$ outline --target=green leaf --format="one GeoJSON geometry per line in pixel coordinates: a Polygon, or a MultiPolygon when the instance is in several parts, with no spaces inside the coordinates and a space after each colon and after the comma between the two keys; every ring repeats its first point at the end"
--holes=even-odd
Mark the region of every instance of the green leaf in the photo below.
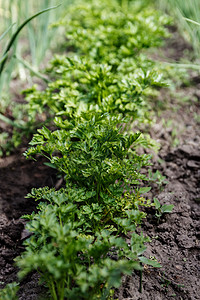
{"type": "Polygon", "coordinates": [[[151,189],[151,187],[140,187],[142,188],[138,188],[140,189],[138,190],[140,194],[143,194],[149,192],[151,189]]]}
{"type": "Polygon", "coordinates": [[[170,204],[172,205],[170,205],[165,204],[161,206],[161,209],[163,213],[171,213],[174,207],[174,205],[170,204]]]}
{"type": "Polygon", "coordinates": [[[42,129],[38,129],[38,132],[42,135],[47,139],[50,139],[52,135],[50,130],[44,126],[43,127],[42,129]]]}
{"type": "Polygon", "coordinates": [[[0,65],[0,77],[2,73],[2,72],[8,56],[6,55],[10,50],[18,35],[25,25],[31,21],[33,19],[41,14],[53,9],[57,8],[59,5],[58,6],[54,6],[43,10],[35,14],[34,15],[27,19],[18,27],[16,31],[12,36],[8,44],[4,53],[3,54],[4,59],[3,60],[0,65]]]}
{"type": "Polygon", "coordinates": [[[193,24],[200,26],[200,23],[188,18],[184,18],[185,20],[193,24]]]}
{"type": "Polygon", "coordinates": [[[143,256],[142,256],[138,258],[140,259],[139,260],[144,264],[149,265],[153,267],[160,268],[161,266],[157,261],[149,259],[143,256]]]}
{"type": "Polygon", "coordinates": [[[0,42],[4,37],[10,30],[15,24],[16,23],[14,23],[10,25],[7,29],[0,37],[0,42]]]}
{"type": "Polygon", "coordinates": [[[44,162],[44,166],[45,165],[54,169],[57,169],[57,167],[53,164],[49,162],[44,162]]]}
{"type": "Polygon", "coordinates": [[[157,211],[161,206],[161,205],[157,198],[154,198],[155,209],[156,207],[157,211]]]}

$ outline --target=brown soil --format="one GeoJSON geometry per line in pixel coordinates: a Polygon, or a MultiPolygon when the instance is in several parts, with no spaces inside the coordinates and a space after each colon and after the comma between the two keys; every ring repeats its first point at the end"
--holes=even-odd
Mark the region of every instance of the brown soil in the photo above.
{"type": "MultiPolygon", "coordinates": [[[[53,171],[44,165],[41,159],[36,163],[33,161],[27,160],[20,154],[19,154],[0,161],[0,183],[1,181],[0,190],[0,282],[1,286],[17,280],[17,269],[14,265],[13,259],[23,251],[23,241],[27,235],[25,228],[25,221],[19,218],[23,215],[32,213],[36,208],[37,203],[33,200],[24,198],[33,187],[41,187],[46,185],[51,186],[56,183],[56,177],[53,171]]],[[[19,295],[22,295],[18,298],[22,300],[38,299],[38,295],[42,292],[42,288],[37,286],[38,278],[37,274],[31,274],[22,284],[22,286],[19,295]]]]}
{"type": "MultiPolygon", "coordinates": [[[[198,240],[200,235],[199,211],[200,191],[199,181],[200,173],[200,144],[199,125],[194,116],[199,114],[200,108],[198,103],[200,78],[195,75],[195,84],[179,89],[184,95],[188,95],[189,100],[186,104],[178,101],[166,90],[160,94],[162,102],[167,101],[167,107],[157,116],[157,120],[150,133],[153,138],[160,142],[161,148],[157,156],[154,157],[152,170],[159,170],[166,177],[168,184],[161,188],[153,185],[152,191],[149,195],[150,198],[156,197],[163,204],[174,204],[174,209],[172,213],[164,215],[158,223],[153,209],[149,211],[149,216],[142,225],[141,230],[153,240],[147,246],[146,257],[156,257],[163,268],[156,269],[149,267],[144,268],[142,283],[142,293],[139,292],[139,275],[136,271],[130,276],[123,277],[123,283],[121,288],[115,293],[119,300],[125,299],[134,300],[160,300],[169,299],[196,300],[200,299],[199,246],[198,240]],[[162,125],[172,120],[168,125],[162,125]]],[[[45,166],[41,159],[37,162],[25,160],[21,153],[0,161],[0,278],[0,282],[5,284],[16,280],[17,270],[13,263],[13,259],[23,251],[23,241],[26,237],[27,233],[24,228],[25,223],[20,217],[24,214],[30,213],[36,209],[36,203],[25,197],[32,187],[51,186],[56,184],[56,177],[54,171],[45,166]]],[[[38,275],[34,273],[28,276],[21,284],[19,295],[20,300],[44,299],[41,293],[45,292],[44,287],[38,286],[38,275]]],[[[172,49],[169,53],[174,53],[173,42],[168,43],[172,49]]]]}
{"type": "Polygon", "coordinates": [[[155,300],[174,299],[195,300],[200,299],[200,269],[199,258],[200,216],[199,204],[200,200],[200,141],[199,128],[193,118],[193,110],[200,110],[194,103],[183,107],[173,115],[170,110],[165,112],[165,117],[173,119],[175,128],[182,128],[183,132],[180,137],[180,144],[175,148],[170,148],[170,134],[172,129],[168,131],[162,129],[161,123],[157,122],[152,129],[152,136],[161,142],[162,147],[156,160],[161,162],[159,163],[154,162],[153,169],[158,170],[166,177],[168,184],[160,191],[153,188],[151,198],[155,197],[159,200],[161,204],[173,204],[174,208],[172,213],[164,215],[159,222],[154,216],[156,211],[149,211],[149,216],[142,226],[143,233],[149,236],[152,241],[147,247],[146,255],[148,258],[152,257],[156,257],[162,266],[160,269],[144,268],[143,277],[143,290],[142,294],[138,291],[139,285],[139,274],[135,273],[131,276],[124,278],[123,286],[118,293],[119,300],[125,299],[136,300],[155,300]]]}
{"type": "MultiPolygon", "coordinates": [[[[142,280],[142,293],[139,292],[140,278],[139,274],[135,272],[130,276],[123,277],[123,284],[116,294],[119,300],[162,300],[166,299],[195,300],[200,300],[200,255],[199,251],[200,247],[199,241],[200,235],[200,210],[199,208],[200,198],[200,123],[195,118],[200,115],[200,75],[190,72],[190,86],[183,85],[177,89],[174,94],[166,90],[161,91],[160,102],[164,108],[162,112],[158,110],[155,123],[150,130],[150,134],[153,139],[158,141],[161,145],[158,155],[154,155],[152,168],[154,171],[158,170],[166,177],[168,184],[159,190],[154,185],[149,196],[152,200],[154,196],[159,200],[161,204],[173,204],[174,208],[172,213],[166,214],[158,221],[155,216],[155,210],[149,211],[148,217],[143,224],[141,230],[143,233],[151,238],[151,243],[147,245],[146,258],[155,257],[160,263],[162,267],[158,269],[147,267],[144,268],[142,280]],[[188,99],[185,103],[181,99],[188,99]],[[176,99],[179,94],[179,100],[176,99]]],[[[184,49],[191,50],[187,43],[176,33],[173,38],[167,41],[167,46],[154,56],[160,60],[164,57],[164,61],[171,59],[178,61],[183,57],[184,49]]]]}

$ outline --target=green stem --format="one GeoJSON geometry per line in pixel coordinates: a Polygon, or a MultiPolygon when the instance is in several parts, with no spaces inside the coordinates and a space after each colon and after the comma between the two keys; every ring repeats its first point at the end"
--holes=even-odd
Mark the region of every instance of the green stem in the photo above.
{"type": "Polygon", "coordinates": [[[60,282],[61,283],[57,285],[57,288],[59,296],[59,300],[64,300],[64,290],[65,280],[63,280],[60,282]]]}
{"type": "Polygon", "coordinates": [[[196,64],[185,64],[175,63],[165,62],[161,62],[167,65],[169,65],[173,67],[187,68],[189,69],[200,70],[200,65],[196,64]]]}
{"type": "Polygon", "coordinates": [[[68,274],[67,283],[67,288],[70,289],[70,276],[68,274]]]}
{"type": "Polygon", "coordinates": [[[59,220],[61,228],[63,229],[62,218],[61,217],[61,213],[59,211],[59,220]]]}
{"type": "Polygon", "coordinates": [[[47,83],[51,82],[49,81],[51,80],[49,80],[39,72],[33,69],[29,63],[23,60],[19,57],[16,55],[14,55],[15,58],[29,70],[36,76],[41,79],[47,83]]]}
{"type": "Polygon", "coordinates": [[[101,93],[99,91],[98,96],[98,104],[100,107],[102,103],[101,98],[101,93]]]}
{"type": "Polygon", "coordinates": [[[54,300],[59,300],[57,297],[55,287],[53,280],[50,282],[50,289],[52,296],[54,300]]]}
{"type": "Polygon", "coordinates": [[[15,24],[14,22],[13,24],[11,24],[8,28],[0,37],[0,42],[4,37],[10,30],[15,24]]]}
{"type": "Polygon", "coordinates": [[[63,280],[62,283],[61,291],[62,291],[61,295],[61,299],[64,300],[64,293],[65,289],[64,291],[65,284],[65,280],[63,280]]]}

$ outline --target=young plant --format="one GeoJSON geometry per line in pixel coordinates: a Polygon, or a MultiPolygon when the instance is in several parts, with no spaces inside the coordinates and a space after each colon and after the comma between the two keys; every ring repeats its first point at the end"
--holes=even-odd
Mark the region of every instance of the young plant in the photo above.
{"type": "Polygon", "coordinates": [[[38,130],[38,134],[35,134],[30,144],[32,147],[27,150],[25,154],[28,158],[33,155],[39,153],[47,157],[50,161],[57,169],[65,174],[66,181],[75,182],[81,186],[97,188],[98,192],[103,191],[107,184],[112,184],[126,177],[126,183],[137,184],[139,179],[147,179],[145,176],[138,173],[141,167],[148,164],[149,155],[144,155],[138,156],[134,149],[134,144],[139,141],[140,133],[128,134],[121,133],[121,127],[119,127],[120,122],[123,122],[120,116],[115,117],[107,113],[103,114],[94,112],[88,112],[83,114],[79,117],[75,118],[70,121],[59,118],[55,118],[55,123],[60,129],[56,130],[52,132],[45,127],[38,130]]]}
{"type": "Polygon", "coordinates": [[[130,134],[122,134],[119,125],[121,119],[108,114],[95,113],[88,112],[70,121],[57,118],[55,122],[59,129],[52,132],[45,127],[36,133],[31,142],[32,147],[26,151],[26,157],[31,157],[36,154],[40,154],[48,158],[51,164],[64,174],[67,187],[58,191],[46,188],[33,190],[28,196],[38,200],[46,201],[39,204],[37,213],[25,217],[31,220],[26,227],[33,235],[26,243],[26,250],[23,256],[17,259],[17,263],[21,270],[19,274],[21,278],[33,270],[37,270],[48,286],[53,299],[77,299],[78,294],[80,299],[108,299],[111,289],[120,285],[121,273],[130,274],[132,269],[141,269],[141,263],[158,266],[157,262],[149,260],[142,256],[146,248],[144,244],[149,239],[136,234],[135,229],[146,215],[140,210],[140,206],[151,206],[150,201],[146,200],[140,195],[148,190],[136,188],[141,180],[148,180],[140,171],[141,167],[148,165],[148,155],[137,156],[133,146],[139,138],[140,133],[130,134]],[[128,232],[132,232],[131,242],[127,244],[128,232]]]}
{"type": "Polygon", "coordinates": [[[78,1],[73,4],[62,21],[58,23],[64,25],[66,29],[66,35],[67,39],[66,44],[70,49],[74,49],[78,54],[90,56],[94,60],[99,63],[108,63],[114,66],[119,64],[121,60],[127,57],[137,57],[141,49],[158,46],[161,42],[161,38],[168,35],[167,30],[163,27],[169,22],[169,18],[161,14],[150,6],[141,8],[133,1],[127,1],[127,7],[121,6],[116,0],[108,1],[89,1],[84,1],[84,3],[78,1]]]}
{"type": "Polygon", "coordinates": [[[154,198],[154,203],[156,211],[155,217],[156,216],[158,218],[158,222],[159,222],[161,217],[162,217],[164,213],[171,213],[174,207],[174,205],[170,204],[172,205],[166,205],[168,204],[161,205],[157,198],[154,198]]]}
{"type": "Polygon", "coordinates": [[[10,283],[5,286],[5,288],[1,289],[0,292],[0,299],[5,300],[16,300],[18,299],[17,294],[17,292],[19,288],[19,284],[15,282],[11,283],[10,283]]]}
{"type": "Polygon", "coordinates": [[[160,42],[162,37],[167,35],[167,30],[163,27],[170,20],[156,12],[152,13],[146,8],[139,13],[140,9],[131,1],[129,5],[127,12],[115,1],[87,1],[83,4],[80,2],[73,3],[65,19],[61,23],[67,28],[67,38],[66,45],[70,47],[71,55],[65,56],[56,56],[49,69],[50,75],[54,81],[49,84],[46,90],[42,92],[38,91],[34,88],[27,90],[27,100],[29,104],[29,111],[35,119],[36,114],[46,111],[52,115],[64,113],[65,114],[70,113],[76,109],[78,113],[84,110],[89,110],[95,106],[97,110],[108,111],[111,113],[122,112],[123,115],[131,115],[134,120],[139,119],[143,121],[147,119],[148,104],[144,99],[150,92],[152,87],[163,86],[161,75],[157,67],[155,69],[155,63],[139,52],[143,49],[155,46],[160,42]],[[116,18],[118,19],[117,25],[116,18]]]}
{"type": "Polygon", "coordinates": [[[149,177],[149,181],[154,182],[158,185],[159,189],[161,189],[162,185],[166,184],[169,182],[165,179],[167,178],[161,174],[157,169],[156,172],[153,173],[151,169],[148,170],[149,177]]]}
{"type": "MultiPolygon", "coordinates": [[[[68,299],[75,299],[79,294],[79,299],[98,299],[100,295],[104,293],[113,286],[118,286],[121,276],[121,272],[129,273],[131,268],[139,266],[137,253],[131,252],[127,244],[120,238],[112,236],[113,228],[95,230],[92,226],[92,221],[88,229],[88,222],[85,222],[84,215],[81,219],[77,212],[82,210],[81,205],[92,197],[92,194],[82,189],[72,189],[68,188],[60,191],[48,190],[34,190],[29,197],[46,199],[49,203],[40,203],[38,207],[39,212],[25,217],[31,220],[26,229],[35,234],[26,243],[26,250],[22,257],[17,259],[18,265],[21,269],[19,274],[21,278],[33,270],[38,270],[44,280],[48,286],[53,299],[63,300],[65,296],[68,299]],[[132,256],[132,261],[127,261],[125,258],[127,253],[132,256]],[[119,257],[117,263],[112,257],[113,253],[119,257]],[[124,252],[121,252],[120,248],[124,248],[124,252]],[[111,278],[115,276],[115,282],[111,278]]],[[[141,237],[141,247],[145,248],[142,244],[145,239],[141,237]]]]}
{"type": "Polygon", "coordinates": [[[28,103],[28,110],[33,119],[39,113],[48,112],[52,117],[56,115],[67,117],[69,119],[84,112],[94,110],[102,112],[108,112],[111,114],[120,113],[124,116],[132,116],[132,121],[143,122],[149,118],[147,113],[149,105],[146,100],[147,96],[151,89],[165,85],[160,74],[154,70],[149,71],[145,69],[132,69],[128,71],[124,62],[118,66],[119,70],[113,71],[111,65],[107,64],[97,64],[90,60],[90,58],[84,59],[76,56],[72,58],[61,56],[56,56],[52,62],[52,66],[48,70],[55,76],[56,80],[48,84],[48,86],[45,91],[37,91],[35,87],[26,91],[25,92],[28,103]]]}
{"type": "MultiPolygon", "coordinates": [[[[27,224],[27,228],[33,235],[25,242],[26,250],[22,256],[16,259],[17,264],[20,268],[19,277],[22,278],[35,269],[41,274],[41,279],[48,287],[53,300],[72,299],[108,299],[112,288],[120,286],[122,274],[130,274],[133,269],[141,270],[141,262],[155,266],[159,266],[157,262],[149,260],[142,256],[146,248],[144,244],[148,239],[133,232],[130,242],[128,244],[125,238],[119,237],[118,233],[112,224],[103,225],[103,220],[105,216],[104,212],[93,209],[96,197],[94,191],[89,193],[87,189],[67,186],[66,189],[57,190],[45,188],[35,189],[27,196],[39,200],[47,200],[38,204],[38,212],[24,217],[31,221],[27,224]],[[86,205],[90,207],[90,211],[85,210],[86,205]],[[93,220],[94,218],[98,226],[94,226],[93,220]],[[87,211],[88,217],[83,213],[87,211]]],[[[122,229],[125,225],[125,220],[132,224],[132,232],[135,227],[135,221],[127,214],[123,221],[122,229]]],[[[127,208],[124,203],[123,208],[127,208]]]]}

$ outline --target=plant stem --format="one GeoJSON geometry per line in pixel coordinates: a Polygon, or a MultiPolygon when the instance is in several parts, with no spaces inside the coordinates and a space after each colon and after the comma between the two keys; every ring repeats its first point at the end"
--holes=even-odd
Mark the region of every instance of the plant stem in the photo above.
{"type": "Polygon", "coordinates": [[[51,82],[49,81],[51,80],[49,80],[39,72],[33,69],[29,63],[23,60],[18,56],[16,55],[14,55],[15,58],[29,70],[36,76],[41,79],[47,83],[51,82]]]}
{"type": "Polygon", "coordinates": [[[54,300],[58,300],[56,293],[55,286],[53,281],[51,281],[51,293],[54,300]]]}
{"type": "Polygon", "coordinates": [[[57,288],[59,295],[59,300],[64,300],[64,290],[65,280],[62,280],[60,284],[58,284],[57,288]]]}

